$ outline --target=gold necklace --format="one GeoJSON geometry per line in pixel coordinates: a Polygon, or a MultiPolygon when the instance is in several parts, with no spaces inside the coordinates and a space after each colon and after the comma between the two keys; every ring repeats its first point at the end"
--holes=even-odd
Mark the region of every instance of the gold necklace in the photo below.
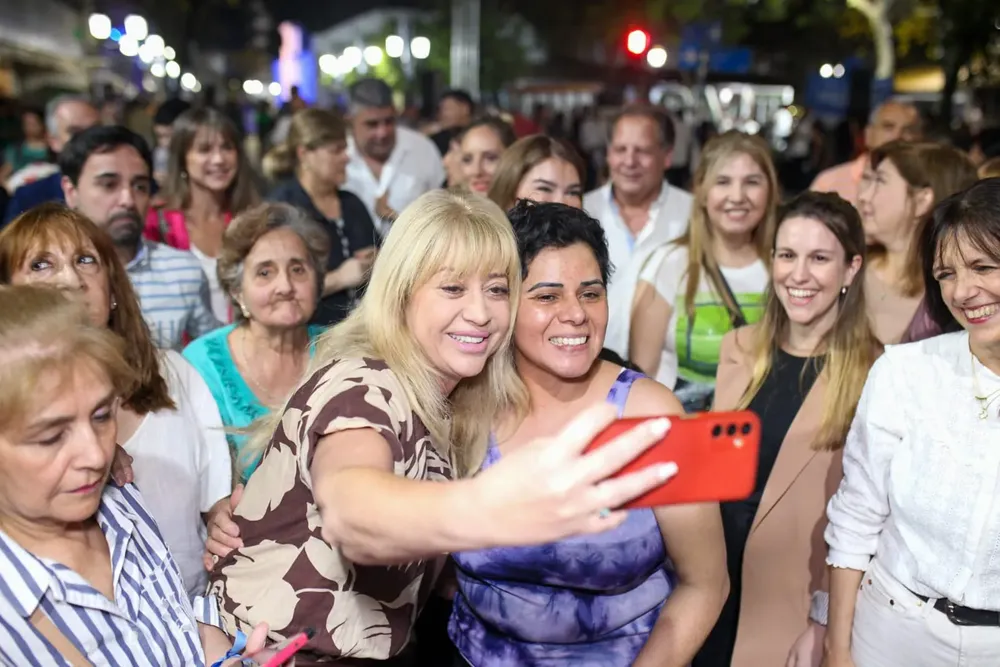
{"type": "Polygon", "coordinates": [[[983,395],[978,380],[978,372],[976,366],[976,357],[970,350],[970,356],[973,376],[974,394],[976,399],[980,405],[979,419],[984,420],[988,419],[990,406],[1000,397],[1000,389],[995,390],[989,394],[983,395]]]}
{"type": "Polygon", "coordinates": [[[247,329],[243,329],[243,344],[241,345],[240,356],[245,370],[244,377],[248,380],[254,391],[263,404],[269,407],[273,407],[273,403],[280,400],[280,397],[276,398],[274,393],[266,389],[260,384],[256,380],[253,376],[252,366],[248,363],[247,355],[248,339],[249,333],[247,329]]]}

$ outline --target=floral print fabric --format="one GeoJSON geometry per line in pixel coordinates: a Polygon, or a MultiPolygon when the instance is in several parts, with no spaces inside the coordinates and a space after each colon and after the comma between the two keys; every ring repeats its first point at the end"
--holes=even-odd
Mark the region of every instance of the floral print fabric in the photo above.
{"type": "Polygon", "coordinates": [[[234,516],[245,545],[217,563],[212,576],[211,592],[219,599],[225,630],[232,635],[237,629],[248,633],[256,623],[268,622],[273,639],[284,639],[308,627],[317,631],[306,651],[317,658],[355,658],[384,660],[397,655],[407,646],[416,615],[427,599],[444,559],[389,567],[362,566],[353,563],[322,539],[320,515],[312,491],[310,467],[317,442],[326,435],[346,430],[372,429],[380,433],[391,447],[396,475],[415,480],[450,480],[450,465],[433,446],[426,428],[412,410],[398,378],[384,362],[371,359],[338,359],[313,375],[292,397],[234,516]]]}

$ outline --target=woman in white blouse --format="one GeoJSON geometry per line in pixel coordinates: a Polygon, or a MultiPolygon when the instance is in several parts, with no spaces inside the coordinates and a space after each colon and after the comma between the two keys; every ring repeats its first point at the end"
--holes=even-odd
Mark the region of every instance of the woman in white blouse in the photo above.
{"type": "Polygon", "coordinates": [[[844,450],[844,480],[829,505],[826,535],[831,584],[829,622],[825,645],[827,667],[952,667],[991,667],[1000,664],[1000,356],[1000,179],[985,180],[944,201],[935,211],[924,235],[922,259],[927,280],[937,280],[940,290],[928,290],[930,310],[941,325],[954,317],[964,330],[911,344],[890,347],[872,369],[844,450]]]}
{"type": "Polygon", "coordinates": [[[757,322],[763,314],[764,293],[769,280],[768,267],[780,188],[767,144],[759,138],[731,130],[707,143],[695,179],[695,201],[687,234],[655,251],[643,268],[633,302],[629,358],[647,374],[674,391],[688,411],[707,409],[711,403],[722,338],[730,330],[757,322]]]}
{"type": "Polygon", "coordinates": [[[22,214],[0,233],[0,283],[51,285],[80,300],[87,308],[93,325],[109,328],[125,345],[126,360],[138,377],[138,382],[126,395],[117,414],[117,440],[132,458],[135,481],[180,570],[190,597],[203,593],[207,583],[202,557],[207,532],[205,523],[218,509],[227,508],[232,486],[232,464],[219,411],[210,391],[195,369],[176,351],[156,351],[127,273],[108,236],[83,216],[61,205],[45,204],[22,214]]]}

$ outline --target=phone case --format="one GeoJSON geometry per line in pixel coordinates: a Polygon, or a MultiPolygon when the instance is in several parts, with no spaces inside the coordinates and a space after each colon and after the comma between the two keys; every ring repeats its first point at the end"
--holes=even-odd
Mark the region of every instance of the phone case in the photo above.
{"type": "MultiPolygon", "coordinates": [[[[628,509],[692,503],[743,500],[753,492],[757,473],[760,430],[760,419],[751,411],[711,412],[671,417],[671,427],[666,436],[614,475],[616,477],[642,469],[652,464],[675,462],[679,468],[677,474],[663,485],[652,490],[625,505],[628,509]]],[[[620,419],[610,425],[592,442],[587,451],[603,446],[616,437],[655,417],[620,419]]]]}

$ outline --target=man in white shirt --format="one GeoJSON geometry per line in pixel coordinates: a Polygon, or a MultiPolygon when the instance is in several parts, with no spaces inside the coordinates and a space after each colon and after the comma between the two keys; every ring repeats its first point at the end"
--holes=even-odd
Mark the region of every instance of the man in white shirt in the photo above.
{"type": "Polygon", "coordinates": [[[380,233],[385,235],[397,214],[421,195],[444,184],[446,176],[441,155],[433,142],[419,132],[397,125],[397,114],[393,104],[391,88],[381,80],[369,78],[359,80],[350,87],[350,120],[352,135],[348,141],[349,162],[347,168],[347,181],[344,188],[359,197],[368,209],[380,233]]]}
{"type": "Polygon", "coordinates": [[[627,358],[632,303],[636,285],[645,264],[655,249],[680,236],[686,231],[693,201],[689,193],[671,186],[664,178],[664,171],[670,167],[675,134],[673,124],[666,115],[652,107],[634,107],[623,110],[612,123],[607,158],[611,177],[609,183],[585,195],[583,202],[585,211],[601,222],[608,240],[611,261],[616,269],[610,282],[608,295],[610,314],[605,347],[627,358]]]}

